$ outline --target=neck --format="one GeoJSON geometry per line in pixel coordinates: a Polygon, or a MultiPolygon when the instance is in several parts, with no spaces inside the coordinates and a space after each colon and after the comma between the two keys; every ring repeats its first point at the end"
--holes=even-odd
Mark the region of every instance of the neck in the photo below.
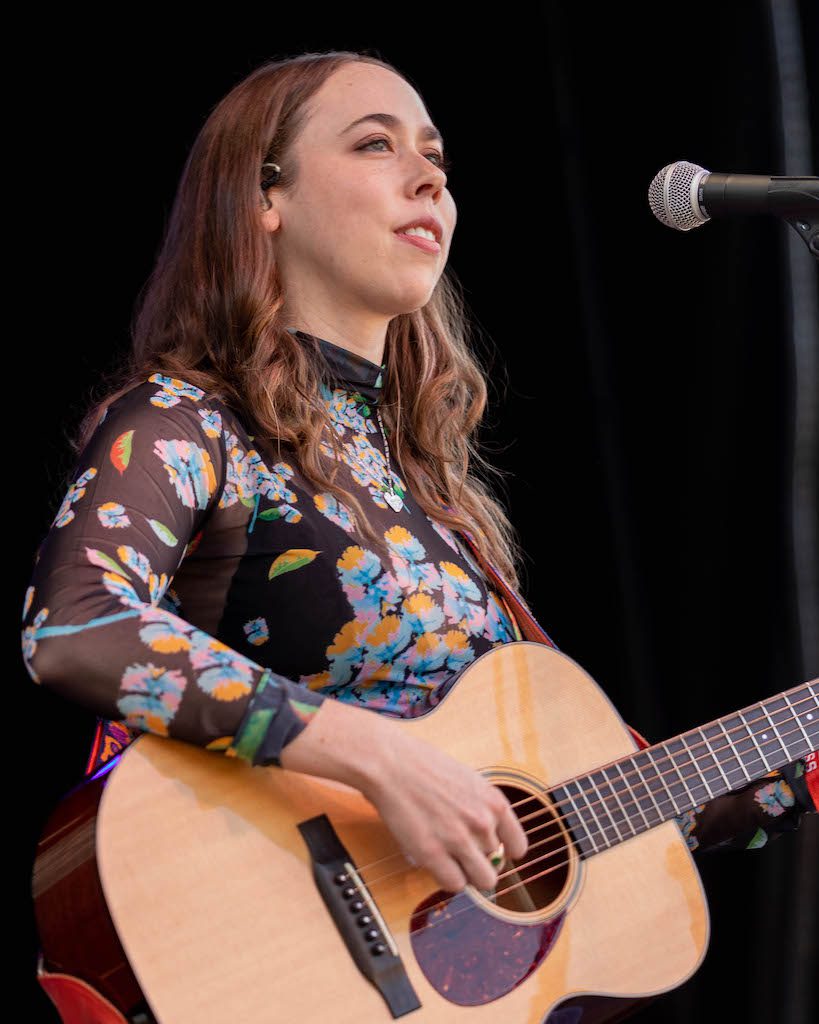
{"type": "Polygon", "coordinates": [[[319,337],[366,359],[378,366],[383,363],[387,323],[382,318],[376,321],[353,322],[341,320],[329,321],[317,315],[292,316],[290,325],[306,333],[319,337]]]}

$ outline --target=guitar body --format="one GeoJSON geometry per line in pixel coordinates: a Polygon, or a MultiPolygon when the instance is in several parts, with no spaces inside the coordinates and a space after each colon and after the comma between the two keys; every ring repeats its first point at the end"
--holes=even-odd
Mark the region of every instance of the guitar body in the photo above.
{"type": "MultiPolygon", "coordinates": [[[[553,1022],[612,1020],[627,1003],[667,991],[687,980],[703,962],[708,940],[708,913],[701,882],[678,826],[671,820],[584,860],[556,815],[551,822],[542,877],[494,900],[469,887],[463,894],[442,893],[428,872],[408,865],[374,808],[358,791],[344,785],[275,767],[263,768],[146,733],[128,747],[105,783],[96,820],[96,859],[105,900],[127,959],[160,1024],[207,1024],[227,1020],[250,1024],[378,1024],[402,1015],[417,1022],[539,1024],[553,1011],[553,1022]],[[363,975],[317,884],[311,850],[299,826],[314,818],[330,828],[357,870],[397,952],[415,1007],[393,1013],[382,993],[363,975]],[[609,996],[586,1014],[581,996],[609,996]]],[[[545,790],[637,749],[624,723],[593,679],[568,656],[544,645],[524,641],[501,645],[471,664],[436,709],[414,720],[394,719],[394,723],[484,773],[515,801],[550,811],[545,790]]]]}

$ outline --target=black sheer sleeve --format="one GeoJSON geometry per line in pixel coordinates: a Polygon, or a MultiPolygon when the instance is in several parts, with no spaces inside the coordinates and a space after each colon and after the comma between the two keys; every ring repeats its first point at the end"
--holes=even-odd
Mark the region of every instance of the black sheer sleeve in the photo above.
{"type": "Polygon", "coordinates": [[[303,730],[325,698],[264,667],[178,615],[168,587],[216,514],[228,466],[222,432],[212,428],[219,406],[204,400],[204,392],[185,383],[156,374],[113,402],[78,459],[73,477],[54,519],[35,556],[33,573],[24,598],[22,640],[23,658],[31,679],[107,719],[124,721],[131,728],[179,739],[253,763],[278,764],[281,748],[303,730]]]}
{"type": "Polygon", "coordinates": [[[719,849],[745,850],[759,848],[784,833],[797,830],[803,814],[817,811],[812,787],[808,785],[808,771],[817,770],[816,754],[812,753],[734,792],[717,797],[677,818],[690,849],[703,852],[719,849]]]}

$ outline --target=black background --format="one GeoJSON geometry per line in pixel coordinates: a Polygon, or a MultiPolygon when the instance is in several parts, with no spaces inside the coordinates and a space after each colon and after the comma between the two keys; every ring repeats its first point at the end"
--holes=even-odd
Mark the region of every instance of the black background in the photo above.
{"type": "MultiPolygon", "coordinates": [[[[16,76],[42,192],[27,202],[18,276],[32,294],[16,345],[23,357],[16,390],[26,411],[9,438],[22,456],[23,481],[15,517],[14,590],[21,606],[35,547],[57,511],[69,458],[65,437],[83,413],[87,391],[127,346],[131,306],[152,265],[184,159],[210,108],[261,62],[306,51],[368,48],[409,76],[447,140],[459,220],[449,256],[483,336],[493,386],[485,436],[492,461],[507,471],[507,500],[527,553],[525,593],[548,634],[598,681],[626,720],[656,741],[816,676],[819,664],[799,665],[788,518],[793,369],[786,326],[784,247],[789,228],[768,217],[723,220],[684,235],[661,226],[650,214],[646,187],[662,165],[684,158],[716,171],[784,174],[777,142],[773,59],[766,5],[757,0],[707,6],[705,13],[560,3],[504,5],[502,9],[310,5],[301,15],[258,7],[209,22],[202,14],[174,30],[146,19],[124,31],[81,15],[33,28],[16,76]]],[[[693,978],[634,1019],[648,1021],[804,1021],[788,1007],[798,893],[791,882],[819,824],[813,816],[798,831],[759,851],[699,858],[713,929],[707,958],[693,978]]],[[[10,636],[13,721],[22,800],[12,893],[24,905],[15,946],[32,1021],[58,1020],[34,980],[35,934],[27,898],[35,841],[48,810],[83,773],[94,717],[33,686],[10,636]]],[[[818,137],[815,4],[798,4],[806,44],[814,146],[818,137]]],[[[816,971],[816,911],[799,935],[800,971],[816,971]]]]}

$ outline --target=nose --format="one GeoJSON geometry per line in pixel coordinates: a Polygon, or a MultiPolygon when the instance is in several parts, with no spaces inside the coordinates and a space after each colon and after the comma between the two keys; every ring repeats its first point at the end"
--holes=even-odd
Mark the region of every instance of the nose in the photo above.
{"type": "Polygon", "coordinates": [[[424,190],[428,190],[437,200],[447,183],[447,175],[442,169],[434,164],[426,157],[421,157],[425,165],[420,170],[418,176],[415,181],[414,189],[415,195],[424,190]]]}

